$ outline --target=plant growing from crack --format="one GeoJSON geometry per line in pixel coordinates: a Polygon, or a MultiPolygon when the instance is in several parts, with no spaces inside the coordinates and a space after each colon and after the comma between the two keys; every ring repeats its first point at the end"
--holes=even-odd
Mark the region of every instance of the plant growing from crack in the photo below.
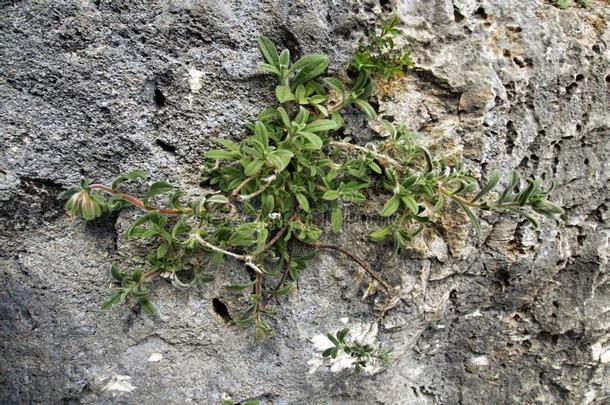
{"type": "Polygon", "coordinates": [[[394,16],[388,21],[382,24],[379,32],[374,29],[370,31],[368,39],[361,44],[353,57],[352,66],[358,71],[370,72],[374,79],[382,79],[386,81],[402,77],[406,69],[413,67],[414,63],[411,59],[411,51],[395,45],[394,37],[402,32],[398,27],[399,20],[394,16]]]}
{"type": "MultiPolygon", "coordinates": [[[[481,226],[476,211],[506,211],[521,215],[536,226],[535,213],[556,220],[563,210],[547,200],[552,188],[544,190],[537,179],[528,179],[525,185],[514,171],[496,196],[491,192],[502,180],[496,172],[481,184],[455,159],[433,156],[419,141],[422,135],[410,131],[404,126],[380,119],[367,100],[373,91],[371,76],[384,77],[408,66],[408,58],[385,58],[388,36],[397,34],[396,21],[392,23],[353,59],[359,76],[349,85],[324,74],[329,64],[327,56],[317,54],[305,56],[292,64],[288,50],[279,51],[267,37],[259,37],[258,44],[265,61],[260,68],[278,78],[275,92],[279,105],[263,110],[248,127],[252,135],[238,143],[225,139],[217,141],[222,148],[206,152],[205,172],[213,191],[202,196],[188,196],[163,180],[152,183],[141,199],[120,190],[125,182],[145,180],[144,172],[137,170],[119,176],[109,186],[85,181],[63,193],[68,213],[89,220],[133,205],[143,213],[127,230],[127,237],[144,239],[157,245],[147,254],[147,267],[124,273],[114,264],[110,271],[119,286],[102,307],[109,308],[132,298],[147,312],[154,311],[149,299],[151,280],[161,277],[180,289],[213,279],[213,268],[228,258],[242,263],[251,278],[247,283],[227,287],[228,291],[248,293],[249,304],[233,323],[245,327],[253,325],[255,338],[259,339],[271,334],[270,318],[276,313],[270,298],[287,295],[293,290],[299,274],[320,250],[333,250],[353,260],[370,278],[369,290],[380,289],[391,300],[398,291],[355,254],[337,245],[321,242],[322,229],[318,226],[320,217],[329,212],[332,233],[340,233],[343,227],[344,212],[354,205],[369,199],[385,198],[380,214],[387,222],[368,236],[372,242],[391,244],[393,258],[432,221],[429,213],[453,205],[459,206],[470,219],[478,234],[481,226]],[[385,137],[373,144],[360,145],[340,136],[344,109],[352,105],[359,107],[370,120],[377,120],[385,137]]],[[[338,348],[364,358],[376,354],[368,349],[348,346],[337,336],[338,348]]]]}

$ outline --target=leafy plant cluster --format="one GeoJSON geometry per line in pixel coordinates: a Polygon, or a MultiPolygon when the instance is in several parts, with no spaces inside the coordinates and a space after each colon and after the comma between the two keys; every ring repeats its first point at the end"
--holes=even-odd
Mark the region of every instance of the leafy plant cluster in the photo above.
{"type": "Polygon", "coordinates": [[[374,29],[369,32],[368,40],[362,43],[353,57],[352,66],[358,71],[372,72],[373,78],[381,78],[387,81],[401,77],[406,69],[413,67],[414,63],[411,59],[411,51],[397,46],[394,41],[394,37],[402,32],[398,27],[399,21],[395,16],[388,21],[383,23],[379,32],[374,29]]]}
{"type": "Polygon", "coordinates": [[[354,359],[353,365],[354,369],[357,373],[365,369],[367,365],[379,362],[387,366],[390,364],[390,359],[391,349],[381,348],[376,348],[368,344],[363,344],[355,340],[347,340],[350,330],[348,327],[336,332],[335,335],[328,333],[327,336],[334,346],[325,350],[322,354],[323,357],[335,359],[340,352],[344,352],[354,359]]]}
{"type": "MultiPolygon", "coordinates": [[[[477,211],[508,211],[522,216],[536,225],[535,213],[556,220],[563,210],[547,200],[551,189],[543,189],[537,179],[522,181],[516,172],[503,181],[496,172],[480,183],[456,159],[432,155],[420,142],[422,135],[408,130],[405,126],[382,119],[368,101],[373,91],[371,76],[382,77],[407,65],[408,57],[397,58],[391,37],[399,32],[393,19],[379,35],[375,35],[354,60],[363,60],[363,52],[373,56],[356,66],[358,77],[348,85],[325,73],[330,61],[325,55],[313,54],[292,62],[288,50],[279,51],[267,37],[259,37],[258,44],[265,62],[260,69],[275,76],[279,82],[274,90],[278,104],[262,111],[248,127],[251,135],[239,142],[223,139],[218,141],[220,148],[205,153],[205,174],[213,191],[202,195],[187,195],[169,183],[158,181],[151,184],[141,199],[122,191],[126,182],[145,182],[145,174],[138,170],[121,175],[109,185],[90,183],[86,180],[65,192],[66,208],[71,215],[91,220],[128,206],[137,206],[144,213],[128,228],[127,237],[141,239],[151,248],[142,268],[126,272],[113,265],[110,271],[118,287],[102,307],[109,308],[129,300],[137,301],[147,313],[154,309],[149,301],[151,281],[158,278],[165,279],[177,288],[186,288],[214,279],[214,268],[227,259],[241,262],[246,270],[244,283],[227,287],[227,294],[240,294],[250,302],[233,321],[236,325],[253,328],[257,340],[271,334],[271,318],[278,310],[272,303],[291,292],[300,273],[320,250],[334,250],[354,261],[370,276],[372,283],[390,297],[397,291],[355,254],[339,246],[320,242],[325,227],[318,220],[330,213],[332,233],[341,233],[345,211],[366,200],[384,199],[380,216],[386,219],[385,224],[368,235],[373,243],[390,243],[394,257],[432,221],[431,212],[458,205],[470,219],[476,231],[481,231],[477,211]],[[351,106],[361,109],[371,121],[377,120],[383,128],[383,137],[374,145],[363,146],[341,137],[344,110],[351,106]]],[[[342,350],[363,362],[372,357],[383,358],[385,354],[364,346],[346,344],[342,333],[331,356],[342,350]]]]}

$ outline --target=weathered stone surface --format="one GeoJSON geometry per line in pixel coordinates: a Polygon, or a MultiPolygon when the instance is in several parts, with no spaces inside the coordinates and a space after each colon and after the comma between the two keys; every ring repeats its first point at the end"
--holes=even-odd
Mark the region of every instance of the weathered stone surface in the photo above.
{"type": "MultiPolygon", "coordinates": [[[[610,361],[610,284],[608,277],[610,122],[610,41],[608,1],[591,0],[589,8],[557,9],[547,1],[401,0],[395,4],[351,1],[265,2],[0,1],[0,149],[0,224],[1,403],[170,403],[219,403],[223,400],[269,399],[278,404],[309,403],[465,404],[486,403],[603,403],[610,395],[607,366],[610,361]],[[451,212],[395,262],[387,264],[388,250],[365,241],[362,235],[368,224],[351,224],[339,240],[373,264],[394,285],[401,285],[401,300],[380,323],[377,340],[395,348],[396,366],[370,377],[331,372],[327,366],[316,367],[315,335],[342,327],[342,317],[359,326],[375,320],[374,308],[384,302],[381,294],[362,300],[352,291],[353,265],[326,252],[301,276],[298,292],[283,301],[272,340],[252,344],[250,332],[231,328],[214,310],[214,298],[227,304],[229,315],[238,310],[220,287],[247,277],[237,264],[227,263],[213,284],[187,291],[175,290],[160,280],[155,291],[156,315],[147,318],[125,308],[105,313],[98,307],[110,289],[109,263],[137,263],[136,248],[122,238],[130,213],[87,224],[64,217],[56,194],[85,176],[107,181],[126,169],[141,168],[157,179],[168,179],[190,190],[198,189],[200,156],[218,137],[243,137],[243,124],[273,100],[272,79],[257,72],[256,36],[265,33],[298,56],[312,51],[330,54],[335,69],[343,70],[367,23],[393,6],[404,23],[402,40],[413,48],[417,67],[389,94],[378,97],[381,110],[427,135],[425,141],[438,152],[463,154],[467,165],[484,177],[494,168],[538,175],[558,185],[553,195],[568,210],[560,227],[544,222],[539,230],[502,215],[485,215],[481,240],[474,239],[463,216],[451,212]]],[[[349,128],[357,136],[360,122],[352,122],[349,128]]]]}

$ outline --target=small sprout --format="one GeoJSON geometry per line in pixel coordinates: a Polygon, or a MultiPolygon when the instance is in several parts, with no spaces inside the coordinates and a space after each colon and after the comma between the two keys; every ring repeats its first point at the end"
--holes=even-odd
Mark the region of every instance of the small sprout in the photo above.
{"type": "Polygon", "coordinates": [[[390,366],[390,359],[391,349],[380,348],[376,348],[368,344],[363,344],[356,340],[348,339],[350,328],[345,328],[336,332],[335,336],[329,332],[326,337],[332,342],[334,346],[323,351],[322,356],[326,358],[330,358],[335,359],[341,351],[353,357],[353,366],[356,373],[363,371],[366,367],[372,364],[380,363],[386,366],[390,366]]]}
{"type": "MultiPolygon", "coordinates": [[[[390,20],[383,23],[379,31],[375,30],[371,31],[367,42],[363,43],[354,56],[352,62],[352,67],[358,71],[370,73],[375,78],[381,78],[387,81],[398,77],[402,77],[406,69],[413,67],[414,63],[411,59],[411,51],[397,47],[393,39],[402,32],[398,27],[399,21],[394,15],[390,20]]],[[[367,111],[367,115],[371,118],[370,114],[367,111]]]]}

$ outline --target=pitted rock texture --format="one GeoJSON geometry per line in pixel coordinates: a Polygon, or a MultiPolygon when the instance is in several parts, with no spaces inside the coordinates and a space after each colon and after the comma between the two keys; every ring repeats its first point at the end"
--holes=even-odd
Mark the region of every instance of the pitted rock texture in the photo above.
{"type": "MultiPolygon", "coordinates": [[[[280,404],[382,403],[387,404],[602,404],[610,398],[610,284],[608,277],[610,146],[610,59],[609,2],[592,0],[588,8],[557,9],[549,0],[404,0],[395,2],[343,1],[98,1],[0,1],[0,151],[0,268],[1,344],[0,403],[219,403],[258,399],[280,404]],[[370,262],[392,285],[401,286],[400,300],[379,323],[378,342],[394,348],[395,366],[373,376],[332,373],[325,365],[310,373],[314,336],[342,327],[341,317],[368,324],[385,298],[379,293],[365,299],[353,291],[354,267],[341,257],[323,252],[300,277],[297,292],[281,301],[272,339],[255,345],[250,333],[226,324],[239,306],[221,287],[248,278],[240,265],[227,261],[213,283],[184,292],[159,281],[154,291],[155,315],[149,318],[125,307],[105,313],[99,306],[111,289],[110,262],[137,263],[142,249],[123,238],[132,212],[86,224],[65,217],[57,194],[86,176],[106,182],[124,170],[142,168],[154,179],[167,179],[191,191],[199,190],[201,156],[220,136],[241,139],[245,123],[274,102],[272,78],[259,73],[255,37],[264,33],[297,56],[314,52],[330,54],[333,69],[341,76],[369,23],[393,11],[403,20],[401,41],[411,46],[417,66],[402,80],[377,94],[380,111],[424,134],[424,141],[436,152],[464,156],[465,164],[484,179],[495,167],[505,172],[513,169],[557,183],[552,196],[567,209],[560,227],[543,221],[539,230],[506,215],[483,215],[483,237],[475,239],[465,218],[456,210],[446,214],[394,262],[387,262],[388,248],[367,243],[365,236],[375,225],[352,221],[337,241],[370,262]]],[[[356,114],[347,127],[355,137],[370,136],[356,114]]]]}

